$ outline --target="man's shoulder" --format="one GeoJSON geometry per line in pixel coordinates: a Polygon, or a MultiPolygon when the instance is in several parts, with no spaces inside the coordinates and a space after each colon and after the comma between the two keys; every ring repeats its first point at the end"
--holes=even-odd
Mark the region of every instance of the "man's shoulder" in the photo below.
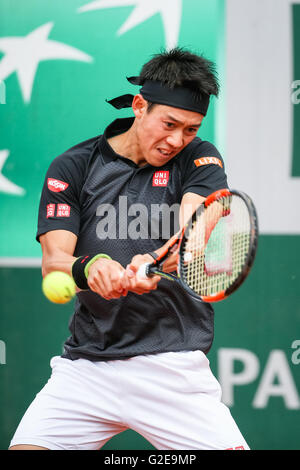
{"type": "Polygon", "coordinates": [[[189,153],[195,155],[193,154],[201,152],[200,153],[209,151],[211,152],[215,152],[219,153],[215,145],[209,141],[205,140],[203,140],[199,137],[195,137],[191,143],[187,146],[185,150],[189,153]]]}
{"type": "Polygon", "coordinates": [[[208,141],[202,139],[198,137],[194,137],[196,138],[191,142],[175,157],[175,161],[179,162],[180,166],[181,165],[187,166],[186,165],[189,161],[193,162],[195,159],[203,157],[215,157],[222,160],[222,158],[218,150],[215,145],[208,141]]]}
{"type": "Polygon", "coordinates": [[[86,160],[89,156],[97,147],[99,140],[101,136],[97,136],[81,142],[69,148],[61,154],[56,157],[57,158],[63,158],[71,160],[74,159],[79,159],[86,160]]]}
{"type": "Polygon", "coordinates": [[[79,143],[71,147],[67,150],[53,159],[48,169],[47,174],[54,178],[60,178],[64,181],[75,181],[79,182],[83,180],[92,162],[97,156],[99,154],[98,150],[98,141],[100,136],[97,136],[79,143]]]}
{"type": "Polygon", "coordinates": [[[98,143],[101,136],[97,136],[81,142],[71,147],[65,151],[54,158],[51,163],[51,167],[62,168],[68,168],[71,172],[73,168],[76,172],[79,168],[82,170],[88,166],[89,166],[90,162],[98,153],[98,143]]]}

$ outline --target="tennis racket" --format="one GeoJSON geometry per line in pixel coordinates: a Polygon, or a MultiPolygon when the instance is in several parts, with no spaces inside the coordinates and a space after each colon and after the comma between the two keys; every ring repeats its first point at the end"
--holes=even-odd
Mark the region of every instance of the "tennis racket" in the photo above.
{"type": "Polygon", "coordinates": [[[159,275],[169,280],[178,282],[191,294],[206,302],[215,302],[223,300],[237,290],[247,277],[253,264],[256,254],[258,238],[258,222],[255,207],[249,196],[242,192],[234,190],[222,189],[208,196],[195,212],[180,233],[178,237],[173,239],[164,252],[152,263],[148,263],[141,265],[136,276],[142,279],[155,275],[159,275]],[[162,270],[164,262],[178,247],[177,274],[166,273],[162,270]]]}

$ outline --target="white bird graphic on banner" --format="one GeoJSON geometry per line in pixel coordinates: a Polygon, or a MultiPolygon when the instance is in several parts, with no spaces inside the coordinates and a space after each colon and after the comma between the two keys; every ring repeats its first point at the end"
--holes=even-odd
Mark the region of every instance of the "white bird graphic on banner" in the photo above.
{"type": "Polygon", "coordinates": [[[22,188],[18,186],[6,178],[2,173],[3,166],[7,159],[9,155],[9,151],[7,150],[4,150],[0,151],[0,192],[2,192],[21,196],[25,194],[25,190],[22,188]]]}
{"type": "Polygon", "coordinates": [[[118,31],[117,34],[121,35],[158,13],[161,15],[164,27],[166,42],[166,48],[170,49],[177,46],[179,37],[182,9],[182,0],[96,0],[77,9],[80,13],[93,10],[103,9],[117,7],[133,6],[135,7],[125,22],[118,31]]]}
{"type": "Polygon", "coordinates": [[[90,56],[75,48],[59,42],[47,39],[54,24],[52,21],[37,28],[24,37],[0,37],[0,50],[5,54],[0,63],[0,81],[5,79],[16,71],[25,103],[30,102],[34,79],[40,61],[61,59],[66,60],[73,60],[87,62],[92,62],[93,60],[90,56]]]}

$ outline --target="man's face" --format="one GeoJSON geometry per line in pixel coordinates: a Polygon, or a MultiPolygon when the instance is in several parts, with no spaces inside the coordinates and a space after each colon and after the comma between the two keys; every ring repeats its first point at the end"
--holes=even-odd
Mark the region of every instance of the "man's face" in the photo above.
{"type": "Polygon", "coordinates": [[[138,145],[144,161],[154,166],[162,166],[174,157],[195,138],[204,116],[198,113],[168,106],[157,104],[147,112],[147,101],[146,104],[145,108],[140,108],[136,114],[137,128],[136,136],[137,134],[138,145]]]}

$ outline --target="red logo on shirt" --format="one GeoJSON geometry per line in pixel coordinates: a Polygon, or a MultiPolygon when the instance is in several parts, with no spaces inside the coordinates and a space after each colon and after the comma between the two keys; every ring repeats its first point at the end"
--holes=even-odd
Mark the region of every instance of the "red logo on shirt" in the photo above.
{"type": "Polygon", "coordinates": [[[54,217],[55,213],[55,204],[48,204],[47,207],[47,218],[52,217],[54,217]]]}
{"type": "Polygon", "coordinates": [[[168,183],[169,177],[169,171],[156,171],[153,176],[152,186],[157,187],[166,187],[168,183]]]}
{"type": "Polygon", "coordinates": [[[53,192],[60,192],[66,190],[69,185],[68,183],[56,179],[50,178],[49,177],[47,182],[48,184],[48,189],[52,191],[53,192]]]}
{"type": "Polygon", "coordinates": [[[56,216],[59,217],[70,217],[70,206],[66,204],[57,204],[57,211],[56,216]]]}
{"type": "Polygon", "coordinates": [[[194,160],[194,162],[197,167],[210,164],[214,164],[218,165],[222,168],[223,166],[221,160],[216,157],[212,157],[206,156],[208,157],[204,157],[194,160]]]}

